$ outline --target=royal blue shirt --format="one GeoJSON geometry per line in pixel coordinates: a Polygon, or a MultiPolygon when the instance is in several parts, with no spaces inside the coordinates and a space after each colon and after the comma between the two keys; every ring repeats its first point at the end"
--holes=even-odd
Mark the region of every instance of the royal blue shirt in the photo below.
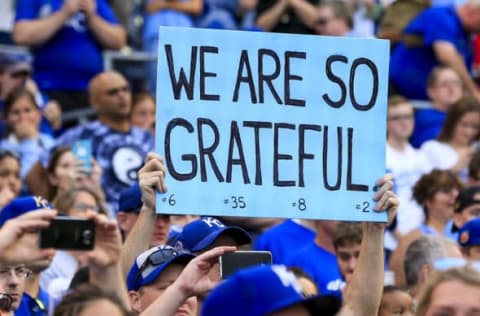
{"type": "Polygon", "coordinates": [[[428,109],[420,109],[416,111],[415,118],[415,125],[413,133],[411,137],[411,143],[413,147],[419,148],[426,140],[436,139],[440,132],[444,122],[446,118],[446,113],[436,109],[430,108],[428,109]]]}
{"type": "Polygon", "coordinates": [[[53,309],[55,304],[53,298],[49,297],[48,293],[40,288],[39,291],[38,296],[35,300],[31,296],[24,292],[22,296],[21,302],[18,309],[14,313],[15,316],[47,316],[53,314],[53,309]]]}
{"type": "Polygon", "coordinates": [[[263,251],[270,251],[272,254],[272,259],[274,264],[286,264],[287,258],[288,258],[299,249],[307,245],[315,239],[315,231],[297,223],[289,219],[275,226],[269,229],[260,235],[255,242],[254,246],[254,250],[263,251]]]}
{"type": "MultiPolygon", "coordinates": [[[[46,42],[41,45],[32,48],[34,59],[33,67],[35,80],[42,91],[61,90],[71,90],[82,91],[86,89],[91,78],[103,70],[102,47],[96,40],[94,35],[87,26],[86,17],[83,12],[79,12],[66,21],[64,25],[46,42]]],[[[17,0],[15,21],[41,19],[51,15],[60,10],[63,4],[64,0],[17,0]]],[[[96,0],[97,14],[109,23],[118,24],[116,19],[106,0],[96,0]]]]}
{"type": "Polygon", "coordinates": [[[287,261],[287,265],[300,268],[310,276],[317,286],[321,295],[334,295],[338,297],[342,296],[341,290],[345,284],[339,270],[336,257],[333,253],[331,253],[312,242],[309,245],[292,254],[290,258],[287,261]]]}
{"type": "Polygon", "coordinates": [[[452,44],[463,58],[467,69],[471,69],[472,57],[472,53],[469,44],[469,33],[465,31],[457,14],[454,7],[436,7],[427,9],[423,11],[411,21],[404,31],[405,34],[418,35],[422,38],[422,44],[418,46],[408,47],[403,43],[398,44],[394,50],[390,60],[390,79],[402,95],[410,99],[418,99],[427,100],[426,87],[427,78],[432,69],[439,64],[433,49],[433,43],[441,41],[448,42],[452,44]]]}

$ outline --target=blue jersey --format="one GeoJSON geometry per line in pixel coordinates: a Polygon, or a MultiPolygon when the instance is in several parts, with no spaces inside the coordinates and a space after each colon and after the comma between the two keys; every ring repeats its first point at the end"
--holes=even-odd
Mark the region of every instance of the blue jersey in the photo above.
{"type": "Polygon", "coordinates": [[[314,240],[315,236],[315,232],[311,229],[308,228],[289,219],[275,226],[262,233],[257,239],[254,245],[254,250],[259,250],[270,251],[272,254],[273,264],[285,264],[287,259],[298,249],[308,244],[314,240]]]}
{"type": "Polygon", "coordinates": [[[341,290],[345,285],[340,273],[335,255],[320,247],[313,242],[309,245],[292,254],[289,260],[287,260],[287,265],[300,268],[312,278],[322,295],[333,295],[341,297],[342,293],[341,290]]]}
{"type": "Polygon", "coordinates": [[[433,43],[441,41],[451,43],[463,58],[467,69],[471,69],[472,57],[472,53],[470,48],[469,35],[464,29],[454,7],[437,7],[424,10],[416,17],[409,24],[403,32],[408,35],[416,35],[422,37],[422,42],[419,46],[408,47],[403,43],[398,44],[394,50],[390,60],[390,79],[394,84],[401,94],[410,99],[420,99],[424,100],[428,99],[426,92],[426,86],[427,78],[433,68],[439,64],[433,49],[433,43]]]}
{"type": "Polygon", "coordinates": [[[43,316],[52,315],[55,303],[52,297],[50,297],[48,293],[43,291],[40,287],[38,295],[36,299],[32,298],[31,296],[24,292],[22,296],[21,302],[18,308],[13,315],[17,316],[43,316]]]}
{"type": "Polygon", "coordinates": [[[92,145],[92,154],[103,171],[101,184],[106,196],[108,203],[116,208],[120,192],[133,185],[137,178],[137,172],[143,164],[147,153],[153,150],[153,137],[148,131],[134,126],[127,132],[119,132],[113,130],[99,121],[95,121],[69,130],[58,139],[57,146],[64,146],[73,144],[76,140],[90,140],[92,145]]]}
{"type": "MultiPolygon", "coordinates": [[[[33,66],[35,80],[42,91],[61,90],[69,90],[82,91],[86,89],[91,78],[103,70],[102,48],[95,38],[94,34],[88,28],[85,13],[79,12],[67,20],[63,26],[46,42],[32,49],[34,60],[33,66]]],[[[17,0],[15,21],[41,19],[51,15],[60,10],[63,4],[64,0],[17,0]]],[[[96,0],[97,14],[109,23],[116,24],[116,19],[106,0],[96,0]]]]}

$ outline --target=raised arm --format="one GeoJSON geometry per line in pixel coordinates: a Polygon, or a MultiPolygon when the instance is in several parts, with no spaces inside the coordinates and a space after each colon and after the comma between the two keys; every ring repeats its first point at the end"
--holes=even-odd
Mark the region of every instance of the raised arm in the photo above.
{"type": "MultiPolygon", "coordinates": [[[[357,316],[366,316],[377,315],[381,300],[384,283],[384,256],[383,239],[386,223],[367,222],[363,224],[363,229],[361,247],[359,258],[351,282],[346,291],[344,298],[345,303],[339,315],[344,316],[354,315],[357,316]],[[368,284],[368,290],[365,288],[368,284]]],[[[392,191],[393,183],[391,175],[387,175],[377,183],[380,189],[374,196],[374,200],[378,201],[375,207],[375,211],[388,211],[389,222],[393,219],[399,203],[397,198],[392,191]]]]}
{"type": "Polygon", "coordinates": [[[259,14],[256,19],[256,25],[265,31],[271,31],[279,21],[282,15],[289,5],[289,0],[270,1],[274,4],[264,11],[259,14]]]}
{"type": "Polygon", "coordinates": [[[204,4],[203,0],[178,1],[160,0],[151,0],[145,7],[145,11],[148,13],[154,13],[165,9],[169,9],[174,10],[185,13],[191,15],[200,15],[203,11],[203,4],[204,4]]]}
{"type": "Polygon", "coordinates": [[[154,153],[148,153],[145,164],[139,171],[138,175],[142,196],[142,200],[143,204],[139,215],[135,223],[124,244],[121,257],[121,264],[123,275],[126,276],[136,257],[141,253],[149,248],[149,244],[154,227],[156,218],[155,205],[155,195],[156,191],[161,192],[166,192],[167,190],[164,179],[165,175],[165,169],[163,163],[163,159],[158,155],[154,153]]]}
{"type": "Polygon", "coordinates": [[[305,25],[310,28],[313,28],[316,17],[316,7],[312,4],[305,0],[290,0],[290,4],[296,14],[305,25]]]}

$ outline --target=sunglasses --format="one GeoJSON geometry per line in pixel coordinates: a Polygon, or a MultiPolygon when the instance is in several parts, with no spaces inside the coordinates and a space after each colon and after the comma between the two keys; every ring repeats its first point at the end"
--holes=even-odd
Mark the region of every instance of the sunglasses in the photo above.
{"type": "Polygon", "coordinates": [[[159,249],[152,253],[147,258],[141,266],[135,276],[134,280],[134,284],[137,284],[138,279],[140,276],[148,266],[157,266],[161,265],[170,260],[181,255],[188,254],[192,253],[183,249],[165,248],[163,249],[159,249]]]}
{"type": "Polygon", "coordinates": [[[105,94],[106,93],[109,96],[114,96],[120,93],[120,92],[124,92],[125,93],[129,92],[129,88],[126,84],[125,86],[113,88],[106,90],[105,94]]]}
{"type": "Polygon", "coordinates": [[[30,77],[31,73],[28,71],[19,71],[11,73],[10,72],[10,76],[13,78],[21,78],[30,77]]]}

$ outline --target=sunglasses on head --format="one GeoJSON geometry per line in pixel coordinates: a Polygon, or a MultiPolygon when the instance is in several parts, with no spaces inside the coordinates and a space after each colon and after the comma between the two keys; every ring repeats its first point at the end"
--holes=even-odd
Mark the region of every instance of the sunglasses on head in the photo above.
{"type": "Polygon", "coordinates": [[[433,266],[434,270],[439,271],[444,271],[449,269],[460,268],[467,266],[469,266],[475,270],[480,272],[480,261],[471,261],[464,258],[451,257],[448,257],[444,258],[438,259],[433,262],[433,266]]]}
{"type": "Polygon", "coordinates": [[[191,254],[191,252],[183,249],[166,248],[164,249],[159,249],[149,255],[139,269],[134,279],[134,284],[136,284],[141,273],[149,266],[157,266],[161,265],[170,260],[178,256],[185,254],[191,254]]]}
{"type": "Polygon", "coordinates": [[[109,96],[113,96],[118,94],[118,93],[122,92],[126,93],[129,92],[129,87],[125,85],[125,86],[113,88],[106,90],[106,94],[109,96]]]}

